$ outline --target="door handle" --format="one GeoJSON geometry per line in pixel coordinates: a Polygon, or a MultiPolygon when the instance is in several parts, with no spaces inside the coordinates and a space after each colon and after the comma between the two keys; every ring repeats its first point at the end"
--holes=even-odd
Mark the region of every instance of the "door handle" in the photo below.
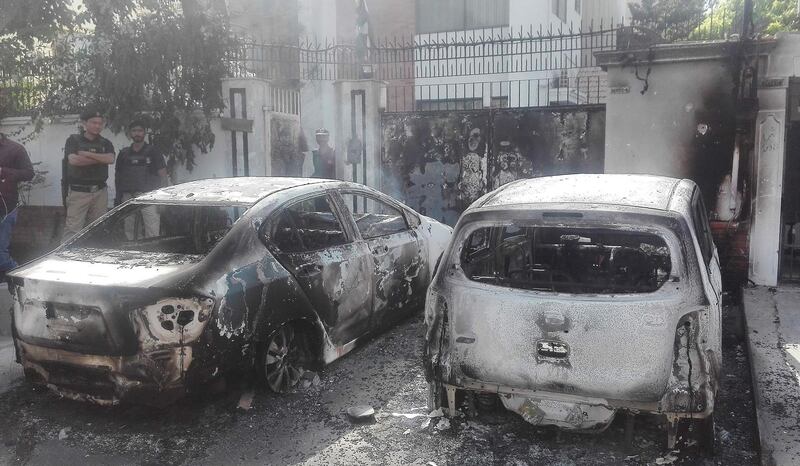
{"type": "Polygon", "coordinates": [[[374,248],[373,249],[373,254],[378,255],[384,254],[388,252],[389,248],[385,245],[381,246],[378,246],[374,248]]]}

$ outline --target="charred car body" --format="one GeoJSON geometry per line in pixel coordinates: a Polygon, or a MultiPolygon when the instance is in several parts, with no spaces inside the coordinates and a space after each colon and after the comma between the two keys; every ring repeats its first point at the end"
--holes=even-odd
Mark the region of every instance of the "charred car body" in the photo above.
{"type": "Polygon", "coordinates": [[[428,292],[425,316],[427,326],[425,360],[432,407],[447,406],[451,414],[462,397],[499,397],[505,407],[522,415],[529,423],[581,430],[603,430],[620,410],[664,414],[668,421],[668,444],[673,447],[678,426],[691,425],[708,447],[713,445],[713,412],[721,361],[721,281],[718,260],[699,190],[692,181],[642,175],[573,175],[513,181],[476,201],[461,217],[428,292]]]}
{"type": "Polygon", "coordinates": [[[370,188],[340,181],[282,178],[236,178],[197,181],[154,191],[119,206],[53,252],[10,273],[14,295],[13,332],[18,358],[29,380],[46,385],[64,396],[106,404],[120,401],[167,402],[202,383],[234,369],[255,370],[272,390],[285,391],[297,382],[303,368],[327,363],[350,351],[362,337],[382,329],[422,307],[434,262],[445,248],[452,229],[423,216],[370,188]],[[152,221],[154,211],[160,221],[157,236],[148,237],[143,222],[152,221]]]}

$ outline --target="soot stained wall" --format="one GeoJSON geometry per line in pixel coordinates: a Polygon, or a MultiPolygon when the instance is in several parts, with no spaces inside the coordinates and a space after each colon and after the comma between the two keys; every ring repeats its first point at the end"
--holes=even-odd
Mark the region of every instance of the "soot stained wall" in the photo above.
{"type": "Polygon", "coordinates": [[[422,213],[451,225],[456,222],[460,213],[481,195],[515,179],[571,173],[602,173],[604,164],[605,113],[603,107],[590,108],[540,109],[515,109],[405,114],[385,114],[382,119],[383,145],[382,189],[422,213]]]}

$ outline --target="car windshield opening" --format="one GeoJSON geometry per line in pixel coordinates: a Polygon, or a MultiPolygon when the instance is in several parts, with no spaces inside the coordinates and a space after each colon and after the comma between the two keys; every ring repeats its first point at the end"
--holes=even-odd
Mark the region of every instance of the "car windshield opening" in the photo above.
{"type": "Polygon", "coordinates": [[[136,251],[194,255],[206,255],[228,232],[247,207],[239,206],[174,205],[134,203],[126,206],[110,215],[73,243],[69,248],[89,248],[111,250],[136,251]]]}
{"type": "Polygon", "coordinates": [[[460,260],[463,271],[470,280],[521,289],[583,294],[649,293],[658,290],[669,278],[671,271],[670,251],[663,238],[653,233],[607,228],[574,228],[506,225],[480,228],[472,232],[465,241],[460,260]]]}

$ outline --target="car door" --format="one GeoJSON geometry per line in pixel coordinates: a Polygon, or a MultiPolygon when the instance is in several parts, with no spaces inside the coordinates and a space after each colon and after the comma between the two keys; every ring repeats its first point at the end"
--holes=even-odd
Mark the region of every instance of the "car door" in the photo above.
{"type": "Polygon", "coordinates": [[[417,233],[410,226],[402,208],[394,203],[375,194],[354,190],[340,190],[344,206],[350,214],[350,220],[368,246],[371,253],[375,272],[373,288],[374,292],[372,326],[378,328],[389,326],[420,307],[424,301],[426,283],[424,271],[425,263],[417,233]]]}
{"type": "Polygon", "coordinates": [[[370,251],[362,241],[356,241],[355,231],[345,229],[339,209],[328,193],[303,198],[289,203],[277,211],[265,227],[268,245],[277,258],[294,276],[314,307],[326,328],[333,343],[340,346],[368,332],[372,310],[373,284],[373,260],[370,251]]]}
{"type": "MultiPolygon", "coordinates": [[[[704,268],[707,274],[709,290],[708,291],[711,310],[714,315],[712,322],[714,326],[709,333],[715,335],[721,335],[722,303],[722,280],[718,254],[711,231],[706,209],[699,189],[696,189],[692,201],[692,224],[703,256],[699,258],[703,263],[698,265],[704,268]]],[[[719,350],[722,341],[709,341],[710,346],[719,350]]],[[[716,336],[710,338],[716,340],[716,336]]]]}

